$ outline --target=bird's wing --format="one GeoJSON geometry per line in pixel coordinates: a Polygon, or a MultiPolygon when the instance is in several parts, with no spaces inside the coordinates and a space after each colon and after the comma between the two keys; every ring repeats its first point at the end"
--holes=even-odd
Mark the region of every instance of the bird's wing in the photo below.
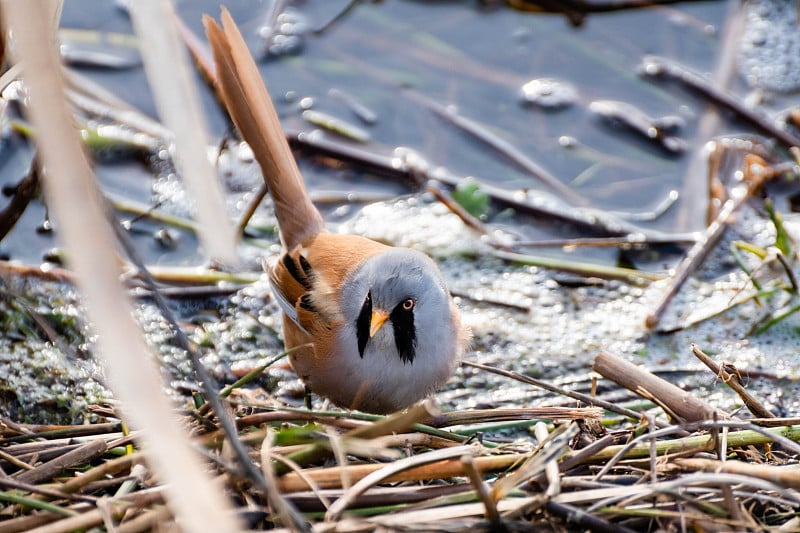
{"type": "Polygon", "coordinates": [[[299,246],[293,250],[283,253],[276,264],[269,266],[265,260],[263,266],[268,275],[273,295],[279,306],[286,316],[305,333],[310,334],[309,328],[315,320],[310,320],[306,312],[310,310],[309,297],[312,287],[312,277],[311,272],[304,268],[305,260],[301,260],[302,255],[299,246]]]}

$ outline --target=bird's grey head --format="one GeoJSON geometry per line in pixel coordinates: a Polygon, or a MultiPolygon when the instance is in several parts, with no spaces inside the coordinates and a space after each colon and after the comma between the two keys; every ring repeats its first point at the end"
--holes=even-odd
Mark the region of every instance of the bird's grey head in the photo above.
{"type": "Polygon", "coordinates": [[[377,342],[377,330],[387,329],[380,337],[385,340],[390,337],[399,357],[406,363],[413,363],[416,356],[434,350],[437,345],[448,344],[447,335],[456,335],[448,292],[443,278],[438,268],[430,258],[417,251],[401,248],[392,248],[365,261],[363,265],[344,281],[342,293],[342,308],[345,319],[355,330],[359,354],[363,358],[369,344],[377,342]]]}

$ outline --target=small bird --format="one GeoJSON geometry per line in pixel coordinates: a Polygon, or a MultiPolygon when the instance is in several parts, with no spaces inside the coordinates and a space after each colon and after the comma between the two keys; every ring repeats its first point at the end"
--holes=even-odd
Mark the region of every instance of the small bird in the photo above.
{"type": "Polygon", "coordinates": [[[359,236],[334,234],[326,231],[322,217],[311,201],[262,78],[230,14],[223,7],[221,28],[210,16],[203,19],[217,69],[217,88],[236,126],[253,151],[273,199],[283,250],[275,265],[265,265],[275,297],[283,312],[283,335],[287,349],[296,348],[289,356],[292,367],[311,391],[344,408],[382,414],[402,409],[436,391],[451,375],[463,353],[469,337],[437,265],[425,254],[411,249],[392,247],[359,236]]]}

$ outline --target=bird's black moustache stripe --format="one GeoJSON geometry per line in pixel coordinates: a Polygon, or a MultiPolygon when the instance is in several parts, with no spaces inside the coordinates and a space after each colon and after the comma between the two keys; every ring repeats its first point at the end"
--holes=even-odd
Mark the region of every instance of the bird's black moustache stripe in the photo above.
{"type": "Polygon", "coordinates": [[[356,321],[356,334],[359,354],[361,358],[363,358],[366,345],[370,338],[369,334],[372,311],[372,307],[371,296],[368,294],[363,304],[356,321]]]}
{"type": "Polygon", "coordinates": [[[416,339],[416,332],[414,322],[414,314],[413,309],[405,309],[402,302],[394,308],[390,315],[389,320],[392,322],[394,333],[395,344],[399,354],[404,363],[413,363],[415,357],[416,339]]]}
{"type": "MultiPolygon", "coordinates": [[[[413,309],[405,309],[402,303],[395,306],[388,319],[392,324],[396,349],[403,363],[413,363],[416,353],[416,333],[413,309]]],[[[369,335],[372,312],[372,301],[369,293],[365,299],[356,321],[356,333],[359,355],[363,359],[366,346],[370,339],[369,335]]]]}

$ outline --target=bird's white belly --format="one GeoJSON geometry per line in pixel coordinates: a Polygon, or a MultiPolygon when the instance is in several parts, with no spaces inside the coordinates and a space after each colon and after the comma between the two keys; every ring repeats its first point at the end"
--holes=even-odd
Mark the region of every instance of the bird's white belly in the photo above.
{"type": "Polygon", "coordinates": [[[456,354],[440,353],[417,353],[413,362],[403,362],[393,345],[389,345],[379,333],[365,349],[363,357],[359,356],[357,348],[352,342],[337,342],[338,355],[327,358],[331,363],[326,370],[325,384],[312,384],[312,390],[330,398],[336,404],[344,407],[378,413],[389,413],[403,408],[431,394],[448,379],[455,364],[456,354]]]}

